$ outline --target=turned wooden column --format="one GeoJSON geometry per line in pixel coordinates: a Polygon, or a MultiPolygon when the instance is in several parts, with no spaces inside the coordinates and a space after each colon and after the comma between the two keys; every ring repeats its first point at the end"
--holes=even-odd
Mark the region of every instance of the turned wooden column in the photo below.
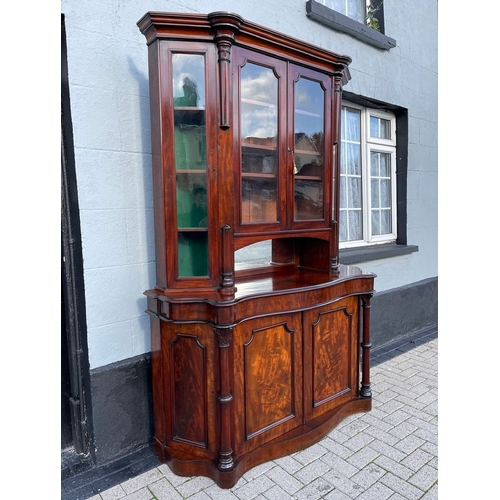
{"type": "Polygon", "coordinates": [[[207,15],[208,20],[211,24],[215,31],[214,39],[218,49],[220,104],[220,128],[226,130],[230,128],[230,122],[229,118],[230,108],[230,82],[232,77],[230,64],[231,62],[231,48],[234,41],[234,35],[239,29],[243,19],[236,15],[220,12],[215,12],[207,15]]]}
{"type": "Polygon", "coordinates": [[[232,437],[231,404],[233,397],[231,393],[230,376],[230,355],[229,351],[233,332],[233,327],[223,327],[215,326],[214,330],[218,337],[219,345],[219,358],[220,390],[218,400],[220,404],[220,446],[218,468],[223,471],[231,470],[234,466],[233,450],[231,445],[232,437]]]}
{"type": "Polygon", "coordinates": [[[372,294],[362,295],[361,298],[363,310],[362,344],[361,342],[362,354],[362,372],[361,389],[360,394],[364,397],[371,397],[372,393],[371,391],[370,372],[370,350],[372,346],[370,339],[370,311],[372,294]]]}

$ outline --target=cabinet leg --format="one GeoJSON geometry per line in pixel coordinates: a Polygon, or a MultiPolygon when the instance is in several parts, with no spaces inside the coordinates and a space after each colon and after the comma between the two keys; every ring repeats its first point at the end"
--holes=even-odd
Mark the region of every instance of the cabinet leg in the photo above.
{"type": "Polygon", "coordinates": [[[362,341],[361,345],[362,351],[362,377],[360,394],[364,397],[371,397],[372,393],[371,391],[370,374],[370,350],[372,346],[370,339],[370,311],[372,294],[361,296],[363,311],[363,320],[362,341]]]}

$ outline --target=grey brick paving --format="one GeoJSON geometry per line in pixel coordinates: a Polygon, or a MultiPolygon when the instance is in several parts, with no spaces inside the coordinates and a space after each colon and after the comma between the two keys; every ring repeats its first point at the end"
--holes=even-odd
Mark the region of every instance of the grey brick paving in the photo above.
{"type": "Polygon", "coordinates": [[[210,479],[203,477],[188,478],[176,476],[163,464],[94,496],[90,500],[317,500],[436,500],[438,489],[437,480],[438,424],[437,354],[438,340],[434,338],[372,368],[373,407],[371,413],[349,416],[321,441],[299,452],[260,465],[245,473],[233,488],[223,491],[210,479]]]}

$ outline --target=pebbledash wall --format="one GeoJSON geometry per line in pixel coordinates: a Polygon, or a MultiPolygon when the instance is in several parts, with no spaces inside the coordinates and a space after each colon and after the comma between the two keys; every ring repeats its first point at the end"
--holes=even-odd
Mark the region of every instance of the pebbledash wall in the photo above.
{"type": "Polygon", "coordinates": [[[415,247],[411,253],[375,258],[365,255],[357,265],[377,275],[375,286],[377,291],[372,302],[372,342],[374,347],[421,329],[437,328],[437,256],[438,252],[437,197],[438,158],[437,119],[437,1],[384,0],[385,34],[397,42],[394,48],[383,50],[306,17],[306,0],[255,0],[248,2],[225,0],[134,1],[110,0],[103,2],[61,0],[65,20],[70,99],[82,241],[90,385],[91,435],[96,464],[104,464],[125,455],[149,442],[152,436],[152,414],[149,366],[150,357],[149,318],[145,313],[146,301],[143,292],[155,286],[155,270],[147,50],[146,41],[135,24],[148,11],[208,13],[215,11],[232,11],[249,20],[352,58],[350,69],[352,79],[343,90],[349,93],[407,109],[408,123],[406,213],[407,244],[415,247]]]}

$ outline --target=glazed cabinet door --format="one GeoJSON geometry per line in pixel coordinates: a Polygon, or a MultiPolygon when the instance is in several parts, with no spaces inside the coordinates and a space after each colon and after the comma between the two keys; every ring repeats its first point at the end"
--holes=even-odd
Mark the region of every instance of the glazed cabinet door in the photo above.
{"type": "Polygon", "coordinates": [[[233,56],[233,90],[235,138],[238,145],[234,168],[236,175],[235,190],[237,205],[235,210],[237,231],[246,233],[301,229],[326,228],[330,226],[332,203],[332,76],[242,48],[235,48],[233,56]]]}
{"type": "Polygon", "coordinates": [[[285,202],[286,178],[281,166],[287,159],[285,136],[286,124],[286,62],[240,48],[235,48],[233,56],[233,72],[235,76],[233,87],[235,137],[239,146],[235,153],[235,170],[238,180],[235,186],[237,204],[235,210],[238,230],[246,232],[265,231],[275,231],[285,228],[285,202]]]}
{"type": "Polygon", "coordinates": [[[317,308],[304,312],[304,408],[306,421],[317,417],[357,397],[359,384],[359,299],[356,295],[339,300],[329,305],[317,308]]]}
{"type": "Polygon", "coordinates": [[[234,412],[236,416],[235,441],[235,455],[242,455],[302,424],[302,348],[301,313],[278,315],[246,321],[236,326],[234,334],[234,365],[239,368],[235,370],[234,393],[234,412]]]}
{"type": "Polygon", "coordinates": [[[167,267],[168,281],[171,286],[198,286],[210,283],[210,278],[216,275],[217,238],[213,236],[216,231],[217,199],[216,169],[217,155],[216,114],[217,104],[216,91],[214,83],[216,66],[214,47],[208,44],[186,44],[170,42],[161,45],[160,60],[160,74],[162,131],[163,137],[161,149],[162,159],[164,209],[165,239],[167,247],[167,267]]]}
{"type": "Polygon", "coordinates": [[[289,78],[290,99],[288,116],[289,130],[288,145],[291,163],[287,166],[290,178],[289,197],[293,202],[288,211],[289,217],[288,225],[294,229],[321,227],[329,227],[331,218],[332,196],[332,107],[331,90],[332,81],[331,76],[296,65],[290,65],[289,78]]]}

